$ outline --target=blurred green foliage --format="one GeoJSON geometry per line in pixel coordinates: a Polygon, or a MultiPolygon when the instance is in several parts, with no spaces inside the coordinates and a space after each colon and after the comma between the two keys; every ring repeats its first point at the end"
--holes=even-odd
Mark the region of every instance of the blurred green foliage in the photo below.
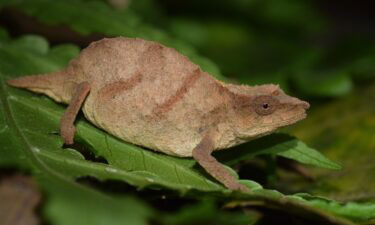
{"type": "Polygon", "coordinates": [[[124,10],[116,10],[112,8],[106,3],[101,1],[65,0],[58,1],[50,0],[19,0],[15,1],[9,0],[0,0],[0,6],[10,6],[22,11],[28,15],[35,17],[40,21],[50,25],[67,25],[73,30],[83,35],[87,35],[93,33],[100,33],[109,36],[116,36],[137,37],[157,41],[171,47],[175,48],[187,56],[193,61],[201,66],[203,70],[223,79],[217,66],[208,59],[198,55],[193,47],[186,43],[177,39],[173,39],[165,32],[147,24],[142,23],[141,18],[134,12],[132,8],[128,8],[124,10]]]}
{"type": "MultiPolygon", "coordinates": [[[[250,84],[268,83],[272,82],[281,84],[284,89],[289,89],[310,97],[337,97],[347,95],[353,89],[353,79],[365,81],[374,78],[373,68],[375,43],[373,38],[366,37],[359,33],[336,37],[332,22],[318,12],[312,1],[297,1],[293,0],[285,1],[274,0],[270,1],[204,1],[206,5],[215,5],[215,12],[210,11],[210,16],[199,14],[192,17],[178,17],[170,20],[169,29],[178,38],[193,44],[205,55],[214,60],[221,68],[226,75],[234,77],[242,82],[250,84]],[[225,12],[229,14],[225,19],[219,15],[225,12]],[[195,31],[187,33],[187,30],[195,31]]],[[[201,1],[193,1],[197,8],[201,1]]]]}

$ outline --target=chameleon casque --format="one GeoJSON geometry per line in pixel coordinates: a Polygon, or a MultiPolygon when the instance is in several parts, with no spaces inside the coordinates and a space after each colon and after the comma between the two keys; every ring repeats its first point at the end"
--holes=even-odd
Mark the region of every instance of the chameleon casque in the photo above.
{"type": "Polygon", "coordinates": [[[9,85],[45,94],[55,100],[69,105],[61,120],[60,134],[66,144],[72,144],[75,132],[74,121],[81,107],[86,118],[98,127],[125,141],[178,157],[192,157],[211,175],[231,190],[249,190],[239,182],[210,154],[215,150],[228,148],[270,133],[281,127],[292,124],[306,117],[305,111],[310,107],[308,103],[287,95],[276,85],[271,84],[254,86],[227,84],[217,80],[175,50],[155,42],[137,39],[119,37],[104,39],[94,42],[81,52],[79,56],[72,60],[64,70],[48,74],[23,77],[8,81],[9,85]]]}

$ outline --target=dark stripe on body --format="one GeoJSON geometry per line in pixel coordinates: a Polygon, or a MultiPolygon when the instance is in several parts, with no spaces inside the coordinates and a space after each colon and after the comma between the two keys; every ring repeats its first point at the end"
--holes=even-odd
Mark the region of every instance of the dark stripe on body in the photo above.
{"type": "Polygon", "coordinates": [[[122,92],[127,91],[132,89],[136,86],[141,83],[142,79],[142,74],[138,72],[137,74],[126,80],[122,80],[113,82],[104,86],[104,87],[100,89],[98,93],[99,97],[102,101],[106,101],[111,99],[118,95],[122,92]]]}
{"type": "Polygon", "coordinates": [[[179,89],[171,96],[164,102],[153,109],[153,114],[156,115],[161,115],[166,113],[172,110],[173,106],[184,97],[189,90],[196,82],[201,76],[201,71],[197,68],[192,74],[186,77],[183,83],[179,89]]]}

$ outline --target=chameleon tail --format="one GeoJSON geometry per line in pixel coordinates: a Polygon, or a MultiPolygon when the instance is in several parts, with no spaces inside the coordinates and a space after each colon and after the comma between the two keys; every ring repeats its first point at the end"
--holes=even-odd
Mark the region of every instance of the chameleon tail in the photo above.
{"type": "Polygon", "coordinates": [[[52,85],[53,87],[52,82],[53,82],[51,78],[55,75],[53,74],[44,74],[40,75],[37,75],[25,76],[10,80],[7,81],[7,84],[14,87],[20,88],[33,89],[33,88],[40,89],[50,88],[52,85]]]}
{"type": "Polygon", "coordinates": [[[21,77],[7,81],[8,85],[19,88],[24,88],[30,90],[34,92],[45,94],[59,102],[64,102],[63,99],[64,92],[63,87],[64,82],[66,78],[65,73],[61,72],[52,72],[54,73],[35,75],[21,77]]]}

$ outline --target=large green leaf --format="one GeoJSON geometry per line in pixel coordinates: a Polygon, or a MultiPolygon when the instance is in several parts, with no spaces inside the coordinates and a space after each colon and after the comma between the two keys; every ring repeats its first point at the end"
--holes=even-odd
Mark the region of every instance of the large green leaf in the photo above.
{"type": "MultiPolygon", "coordinates": [[[[193,160],[177,158],[142,149],[133,145],[123,142],[92,126],[81,117],[77,122],[77,135],[78,143],[91,150],[98,157],[102,156],[106,161],[102,162],[91,161],[85,158],[81,151],[68,148],[64,149],[60,138],[57,134],[59,120],[64,110],[64,106],[55,103],[46,97],[36,95],[30,92],[9,87],[4,82],[4,78],[9,78],[20,74],[46,72],[58,69],[65,65],[71,56],[77,54],[77,49],[72,46],[60,46],[49,50],[48,44],[40,38],[33,36],[27,36],[16,41],[3,41],[0,50],[0,70],[1,74],[0,89],[1,110],[0,115],[0,144],[5,147],[0,150],[0,167],[14,167],[32,171],[35,176],[39,177],[40,183],[51,197],[50,207],[46,208],[46,215],[62,222],[59,224],[70,224],[71,220],[64,220],[59,213],[65,213],[75,216],[74,207],[67,212],[63,212],[61,204],[67,204],[59,200],[64,198],[72,199],[73,195],[66,194],[73,188],[81,200],[86,202],[83,206],[98,204],[98,214],[104,210],[104,204],[110,204],[115,200],[119,208],[111,212],[117,217],[133,202],[122,199],[113,200],[86,189],[75,182],[80,177],[91,177],[101,180],[115,180],[122,181],[140,188],[158,188],[162,187],[193,195],[197,192],[202,193],[210,192],[227,198],[240,199],[248,201],[261,201],[267,204],[275,205],[282,209],[286,205],[296,209],[303,207],[304,213],[328,221],[333,224],[351,224],[344,219],[336,218],[330,213],[322,211],[316,208],[323,208],[330,212],[356,220],[366,220],[360,215],[353,215],[340,211],[342,206],[326,207],[332,205],[332,201],[311,197],[307,199],[302,196],[287,196],[275,191],[263,189],[260,185],[250,181],[240,181],[252,187],[252,193],[232,193],[202,172],[193,160]],[[97,200],[87,201],[94,196],[99,196],[97,200]],[[61,187],[56,189],[56,195],[53,187],[61,187]],[[32,48],[36,44],[39,48],[32,48]]],[[[253,151],[267,153],[287,153],[285,142],[292,139],[275,139],[272,145],[266,148],[254,146],[253,151]]],[[[370,215],[374,209],[359,205],[358,208],[370,215]]],[[[147,214],[147,210],[144,206],[140,205],[141,210],[138,219],[147,214]]],[[[105,224],[98,220],[90,221],[86,223],[105,224]]]]}

